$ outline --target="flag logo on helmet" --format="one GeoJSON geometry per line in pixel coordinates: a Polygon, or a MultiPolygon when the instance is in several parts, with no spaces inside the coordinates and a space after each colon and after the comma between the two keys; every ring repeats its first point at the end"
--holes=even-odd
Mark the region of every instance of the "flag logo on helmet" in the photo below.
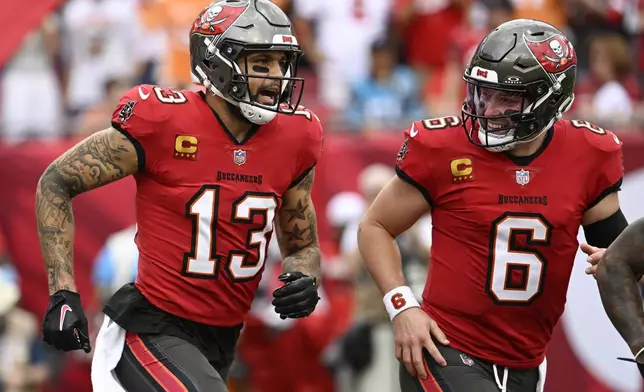
{"type": "Polygon", "coordinates": [[[198,33],[206,35],[218,35],[224,33],[246,9],[248,5],[237,6],[233,6],[226,4],[221,5],[216,3],[204,8],[195,21],[191,33],[198,33]]]}
{"type": "Polygon", "coordinates": [[[545,40],[539,41],[532,41],[525,35],[525,41],[529,49],[542,66],[547,72],[554,73],[561,72],[576,64],[577,62],[573,46],[563,35],[555,35],[545,40]]]}

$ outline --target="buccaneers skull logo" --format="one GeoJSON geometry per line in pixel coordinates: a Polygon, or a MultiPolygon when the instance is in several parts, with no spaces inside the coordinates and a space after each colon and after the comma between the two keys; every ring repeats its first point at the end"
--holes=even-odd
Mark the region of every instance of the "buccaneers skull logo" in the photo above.
{"type": "Polygon", "coordinates": [[[530,41],[526,35],[525,41],[529,49],[542,66],[548,72],[555,73],[563,71],[576,64],[577,62],[574,49],[568,40],[561,35],[556,35],[542,41],[530,41]]]}
{"type": "Polygon", "coordinates": [[[243,12],[247,7],[246,5],[238,6],[211,4],[202,11],[195,21],[191,33],[200,33],[206,35],[217,35],[221,34],[227,30],[243,12]]]}

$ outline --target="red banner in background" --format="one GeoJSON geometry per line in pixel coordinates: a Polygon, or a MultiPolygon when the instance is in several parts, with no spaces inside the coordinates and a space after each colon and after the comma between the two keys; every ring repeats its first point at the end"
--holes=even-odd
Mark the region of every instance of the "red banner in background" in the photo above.
{"type": "Polygon", "coordinates": [[[22,43],[27,34],[41,25],[47,15],[54,11],[66,1],[64,0],[31,0],[27,2],[23,0],[2,0],[0,3],[0,26],[2,26],[2,35],[0,38],[0,69],[2,69],[11,59],[22,43]]]}
{"type": "MultiPolygon", "coordinates": [[[[49,163],[70,146],[72,142],[49,144],[32,142],[24,144],[0,147],[0,181],[2,188],[0,195],[0,229],[6,236],[6,245],[21,277],[22,305],[41,318],[48,303],[46,276],[39,248],[35,218],[35,190],[38,179],[49,163]]],[[[90,281],[93,260],[108,235],[134,223],[134,183],[130,178],[78,197],[74,202],[74,211],[76,219],[75,268],[78,285],[86,307],[90,306],[93,290],[90,281]]],[[[320,237],[328,237],[329,230],[325,217],[326,204],[332,195],[340,191],[357,190],[356,179],[360,171],[369,164],[376,162],[392,164],[401,143],[400,135],[385,135],[366,139],[362,136],[330,134],[326,137],[324,155],[316,170],[316,181],[313,195],[319,218],[320,237]]],[[[564,331],[558,328],[548,354],[548,379],[545,392],[573,391],[580,392],[612,392],[610,388],[605,385],[584,366],[573,350],[564,331]]],[[[629,171],[644,167],[644,138],[641,134],[620,134],[624,142],[625,169],[629,171]]]]}

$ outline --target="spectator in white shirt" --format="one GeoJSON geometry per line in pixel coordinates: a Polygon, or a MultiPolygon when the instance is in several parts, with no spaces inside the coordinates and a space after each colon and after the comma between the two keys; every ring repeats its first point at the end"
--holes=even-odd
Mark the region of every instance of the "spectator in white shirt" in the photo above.
{"type": "Polygon", "coordinates": [[[2,131],[1,135],[5,142],[20,142],[27,138],[53,139],[57,137],[63,127],[63,111],[61,86],[53,65],[59,46],[59,24],[56,17],[52,16],[45,21],[42,26],[31,33],[25,38],[19,51],[5,69],[0,81],[1,88],[0,93],[0,127],[2,131]]]}
{"type": "Polygon", "coordinates": [[[615,34],[595,39],[591,44],[590,60],[592,72],[596,75],[601,85],[594,95],[592,103],[593,111],[599,122],[606,123],[623,123],[629,121],[633,110],[632,100],[621,81],[631,72],[630,65],[631,64],[628,45],[624,38],[615,34]]]}
{"type": "Polygon", "coordinates": [[[628,45],[624,38],[616,34],[607,34],[595,38],[591,41],[590,54],[590,72],[589,77],[595,89],[593,96],[579,94],[579,110],[578,117],[582,117],[596,123],[601,126],[612,126],[626,123],[630,121],[633,114],[633,100],[624,84],[631,74],[631,63],[628,45]]]}
{"type": "Polygon", "coordinates": [[[67,53],[69,73],[67,92],[67,102],[72,111],[77,112],[98,103],[103,97],[105,81],[109,78],[121,79],[125,78],[134,79],[138,68],[140,41],[141,34],[137,0],[70,0],[63,9],[63,22],[66,33],[67,53]]]}
{"type": "Polygon", "coordinates": [[[392,0],[294,0],[293,4],[298,38],[304,49],[309,60],[316,66],[320,82],[320,98],[324,105],[333,112],[345,108],[349,98],[349,86],[352,82],[366,78],[370,69],[370,47],[386,30],[392,0]]]}

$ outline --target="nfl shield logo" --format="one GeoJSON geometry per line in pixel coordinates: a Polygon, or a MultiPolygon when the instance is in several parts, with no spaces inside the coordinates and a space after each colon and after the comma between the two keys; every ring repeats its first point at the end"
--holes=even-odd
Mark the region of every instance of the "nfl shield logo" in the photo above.
{"type": "Polygon", "coordinates": [[[234,163],[240,166],[246,163],[246,151],[242,150],[234,150],[234,163]]]}
{"type": "Polygon", "coordinates": [[[474,363],[473,359],[462,353],[460,353],[460,357],[462,361],[465,365],[470,366],[470,367],[474,365],[474,363]]]}
{"type": "Polygon", "coordinates": [[[530,175],[529,177],[530,172],[523,169],[516,171],[516,181],[519,185],[523,186],[529,183],[530,179],[530,175]]]}

